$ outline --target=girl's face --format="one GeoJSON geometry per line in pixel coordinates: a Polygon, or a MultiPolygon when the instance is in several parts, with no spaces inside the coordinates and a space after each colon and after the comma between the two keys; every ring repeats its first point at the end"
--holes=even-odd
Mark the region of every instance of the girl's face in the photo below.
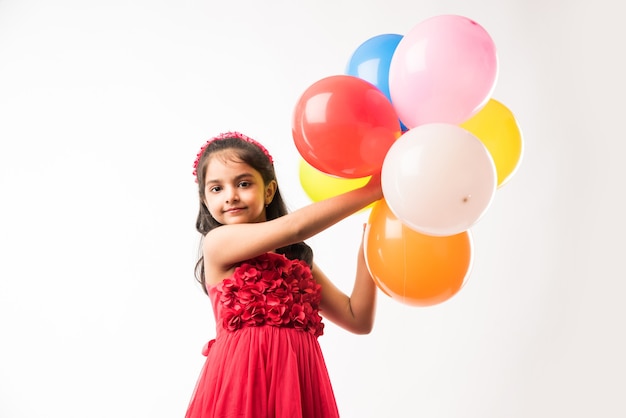
{"type": "Polygon", "coordinates": [[[266,186],[259,172],[247,164],[236,160],[226,153],[221,153],[211,156],[207,164],[204,189],[205,195],[205,204],[216,221],[223,224],[252,223],[266,221],[265,207],[272,201],[276,188],[276,181],[272,181],[266,186]]]}

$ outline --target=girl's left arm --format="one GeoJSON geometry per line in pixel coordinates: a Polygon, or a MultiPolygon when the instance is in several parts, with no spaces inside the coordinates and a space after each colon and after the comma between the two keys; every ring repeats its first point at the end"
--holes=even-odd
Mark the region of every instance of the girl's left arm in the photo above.
{"type": "Polygon", "coordinates": [[[322,286],[322,299],[320,305],[321,314],[326,318],[347,330],[356,334],[368,334],[373,328],[376,305],[377,288],[370,274],[365,261],[363,239],[358,252],[355,282],[351,295],[348,296],[338,289],[315,264],[312,271],[314,279],[322,286]]]}

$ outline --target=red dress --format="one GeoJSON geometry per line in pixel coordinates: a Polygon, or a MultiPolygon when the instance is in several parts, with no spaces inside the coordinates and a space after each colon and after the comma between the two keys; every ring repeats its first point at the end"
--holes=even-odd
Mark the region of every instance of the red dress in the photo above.
{"type": "Polygon", "coordinates": [[[322,287],[313,280],[308,264],[299,260],[291,260],[280,254],[268,253],[242,263],[236,268],[232,276],[207,289],[213,308],[217,326],[216,339],[208,343],[203,352],[207,357],[188,408],[185,418],[224,418],[228,417],[263,418],[327,418],[338,417],[338,412],[328,373],[317,338],[324,332],[319,311],[322,287]]]}

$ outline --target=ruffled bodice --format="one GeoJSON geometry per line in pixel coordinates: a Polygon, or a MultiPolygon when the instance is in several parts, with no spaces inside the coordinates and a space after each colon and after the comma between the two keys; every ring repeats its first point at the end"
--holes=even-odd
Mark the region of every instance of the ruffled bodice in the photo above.
{"type": "Polygon", "coordinates": [[[289,328],[311,333],[316,337],[322,335],[324,325],[318,309],[321,298],[321,287],[313,278],[309,267],[304,261],[287,259],[283,254],[267,253],[242,263],[238,266],[230,277],[207,289],[213,305],[219,335],[220,329],[234,331],[244,327],[257,327],[267,325],[289,328]]]}

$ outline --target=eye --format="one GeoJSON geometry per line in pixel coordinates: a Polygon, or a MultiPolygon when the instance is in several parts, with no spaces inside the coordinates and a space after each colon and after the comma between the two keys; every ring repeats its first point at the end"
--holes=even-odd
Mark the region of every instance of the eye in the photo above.
{"type": "Polygon", "coordinates": [[[212,186],[209,188],[209,192],[214,193],[219,193],[217,192],[221,191],[221,187],[219,186],[212,186]]]}
{"type": "Polygon", "coordinates": [[[239,187],[244,188],[246,188],[250,186],[251,184],[251,182],[247,181],[242,181],[239,183],[239,187]]]}

